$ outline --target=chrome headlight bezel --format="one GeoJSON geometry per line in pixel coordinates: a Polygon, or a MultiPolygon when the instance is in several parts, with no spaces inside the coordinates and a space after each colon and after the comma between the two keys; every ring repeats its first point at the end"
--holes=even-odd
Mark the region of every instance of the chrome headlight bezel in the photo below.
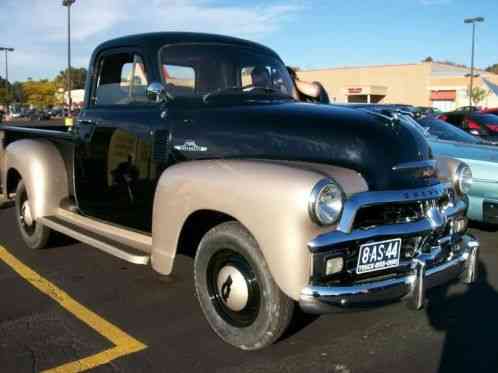
{"type": "Polygon", "coordinates": [[[473,182],[472,172],[470,167],[466,163],[461,163],[458,167],[455,174],[454,182],[454,186],[456,190],[460,195],[464,195],[469,193],[473,182]]]}
{"type": "Polygon", "coordinates": [[[338,183],[331,179],[322,179],[314,186],[309,198],[308,208],[311,219],[317,224],[322,226],[331,225],[337,223],[341,217],[344,206],[344,192],[338,183]],[[336,195],[331,202],[325,204],[324,201],[325,193],[329,193],[332,192],[336,195]],[[329,211],[324,211],[326,207],[329,211]]]}

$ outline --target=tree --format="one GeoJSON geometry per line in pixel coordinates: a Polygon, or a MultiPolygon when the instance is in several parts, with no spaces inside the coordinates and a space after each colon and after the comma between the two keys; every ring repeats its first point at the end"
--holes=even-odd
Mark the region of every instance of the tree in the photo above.
{"type": "Polygon", "coordinates": [[[19,102],[21,103],[25,101],[25,96],[23,88],[23,84],[19,82],[14,82],[11,87],[11,91],[14,97],[14,101],[19,102]]]}
{"type": "Polygon", "coordinates": [[[434,62],[434,59],[430,56],[426,57],[423,61],[422,59],[422,62],[434,62]]]}
{"type": "Polygon", "coordinates": [[[482,88],[478,87],[474,87],[472,90],[471,99],[474,104],[476,106],[482,101],[489,95],[489,92],[486,90],[482,88]]]}
{"type": "Polygon", "coordinates": [[[496,64],[494,64],[490,66],[485,69],[488,73],[489,72],[493,73],[498,74],[498,63],[496,64]]]}
{"type": "Polygon", "coordinates": [[[11,87],[11,84],[9,83],[4,79],[0,77],[0,105],[7,105],[9,104],[14,100],[11,87]]]}
{"type": "MultiPolygon", "coordinates": [[[[72,89],[84,89],[87,74],[87,70],[84,68],[71,68],[71,83],[72,89]]],[[[55,83],[57,88],[62,88],[66,89],[67,85],[67,76],[68,70],[67,68],[63,71],[61,71],[55,79],[55,83]]]]}
{"type": "Polygon", "coordinates": [[[31,80],[31,81],[24,82],[22,87],[25,98],[25,102],[38,108],[43,108],[52,106],[56,104],[56,84],[52,81],[45,80],[35,81],[31,80]]]}

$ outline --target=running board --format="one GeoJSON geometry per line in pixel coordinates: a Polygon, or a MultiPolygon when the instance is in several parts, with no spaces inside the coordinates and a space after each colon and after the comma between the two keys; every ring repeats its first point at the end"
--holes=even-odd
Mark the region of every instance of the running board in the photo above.
{"type": "Polygon", "coordinates": [[[40,217],[39,222],[52,229],[96,248],[107,253],[131,263],[139,265],[145,265],[149,263],[150,256],[143,253],[138,250],[92,232],[63,220],[56,216],[40,217]]]}

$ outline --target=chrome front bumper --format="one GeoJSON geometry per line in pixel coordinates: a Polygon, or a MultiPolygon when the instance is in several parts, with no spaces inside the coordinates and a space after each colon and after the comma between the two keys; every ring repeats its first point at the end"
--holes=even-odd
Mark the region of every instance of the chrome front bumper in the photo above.
{"type": "Polygon", "coordinates": [[[436,254],[421,254],[411,260],[409,273],[402,276],[383,280],[364,282],[349,286],[307,286],[302,290],[299,303],[304,312],[317,314],[332,312],[339,308],[368,306],[377,303],[405,299],[410,307],[416,309],[423,308],[426,290],[449,282],[456,279],[460,278],[462,282],[469,284],[475,281],[477,270],[479,247],[479,242],[469,236],[464,236],[460,242],[463,246],[459,252],[450,256],[443,262],[434,266],[432,262],[436,259],[436,254]]]}

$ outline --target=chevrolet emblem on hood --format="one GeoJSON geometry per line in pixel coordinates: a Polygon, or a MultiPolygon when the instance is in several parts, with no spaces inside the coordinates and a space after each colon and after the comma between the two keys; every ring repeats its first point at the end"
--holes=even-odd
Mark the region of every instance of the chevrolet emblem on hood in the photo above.
{"type": "Polygon", "coordinates": [[[175,145],[174,147],[176,150],[190,152],[205,152],[209,149],[206,147],[197,145],[195,141],[193,140],[186,140],[184,144],[182,145],[175,145]]]}

